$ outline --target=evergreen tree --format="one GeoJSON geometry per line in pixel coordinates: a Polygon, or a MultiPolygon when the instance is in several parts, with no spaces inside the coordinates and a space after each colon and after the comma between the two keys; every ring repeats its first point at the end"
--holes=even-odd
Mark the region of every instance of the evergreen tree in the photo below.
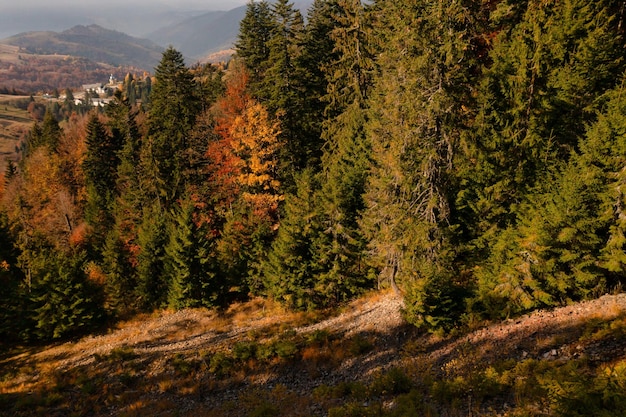
{"type": "Polygon", "coordinates": [[[188,170],[188,161],[185,156],[189,148],[189,135],[194,126],[201,107],[197,92],[197,87],[191,73],[184,63],[184,59],[181,53],[170,47],[164,53],[161,61],[156,69],[156,80],[151,97],[151,107],[148,123],[148,134],[147,141],[144,145],[145,155],[144,161],[152,182],[153,191],[165,210],[169,210],[173,203],[184,194],[186,182],[185,174],[188,170]]]}
{"type": "Polygon", "coordinates": [[[4,175],[4,180],[7,185],[12,179],[16,177],[18,172],[16,164],[11,160],[7,160],[7,166],[4,175]]]}
{"type": "Polygon", "coordinates": [[[169,234],[169,242],[166,248],[167,258],[166,270],[168,275],[169,286],[168,297],[168,305],[175,309],[203,306],[211,307],[216,305],[223,299],[224,283],[217,278],[211,239],[202,228],[194,214],[194,204],[188,201],[181,205],[174,217],[174,221],[169,234]]]}
{"type": "MultiPolygon", "coordinates": [[[[607,191],[603,196],[603,207],[608,208],[611,221],[608,236],[604,242],[600,259],[602,265],[607,271],[607,276],[613,278],[608,282],[612,285],[618,285],[617,281],[622,282],[626,273],[626,225],[624,213],[626,173],[624,167],[626,167],[626,98],[624,94],[624,83],[607,95],[607,102],[600,113],[597,121],[587,131],[586,140],[581,146],[581,161],[584,166],[599,167],[606,176],[607,191]]],[[[597,210],[598,215],[604,214],[601,210],[597,210]]]]}
{"type": "Polygon", "coordinates": [[[332,63],[339,59],[331,34],[337,24],[334,17],[338,12],[337,0],[315,0],[308,12],[306,26],[300,41],[300,47],[301,51],[296,58],[296,65],[301,87],[299,94],[300,99],[298,103],[299,109],[297,117],[298,126],[297,130],[299,137],[298,144],[303,159],[300,165],[310,167],[317,171],[321,168],[321,159],[323,143],[322,134],[322,125],[325,117],[326,101],[322,98],[326,97],[328,86],[327,73],[332,63]]]}
{"type": "MultiPolygon", "coordinates": [[[[478,232],[485,241],[491,239],[492,233],[513,223],[519,203],[546,171],[560,161],[566,161],[580,140],[585,125],[594,119],[593,105],[595,100],[614,84],[615,72],[622,73],[624,62],[621,36],[617,36],[616,23],[610,12],[612,1],[588,2],[572,0],[548,4],[540,1],[529,1],[521,21],[509,31],[502,31],[496,39],[489,57],[493,62],[486,71],[478,92],[480,111],[476,122],[477,132],[474,155],[477,167],[468,187],[469,204],[474,207],[478,232]]],[[[503,2],[500,7],[505,9],[510,2],[503,2]]]]}
{"type": "Polygon", "coordinates": [[[102,248],[102,264],[106,275],[105,290],[105,308],[115,316],[123,316],[136,310],[138,306],[137,282],[136,273],[131,262],[133,255],[130,251],[131,247],[121,239],[119,227],[114,227],[106,236],[106,240],[102,248]]]}
{"type": "Polygon", "coordinates": [[[61,129],[56,119],[51,111],[47,109],[41,124],[36,122],[30,132],[28,143],[28,153],[30,154],[36,149],[43,146],[50,152],[56,152],[61,136],[61,129]]]}
{"type": "Polygon", "coordinates": [[[63,254],[42,247],[41,250],[33,261],[32,289],[30,293],[32,314],[32,319],[34,323],[33,336],[43,340],[56,339],[83,332],[94,328],[103,318],[100,308],[101,303],[99,290],[88,281],[83,269],[85,260],[84,254],[63,254]]]}
{"type": "Polygon", "coordinates": [[[327,112],[328,118],[324,126],[323,136],[326,141],[322,158],[321,189],[315,197],[322,213],[319,218],[322,233],[315,240],[314,257],[319,269],[316,288],[319,295],[329,303],[341,301],[351,296],[367,285],[366,270],[363,262],[365,242],[358,225],[360,213],[364,207],[363,194],[370,164],[371,150],[365,134],[366,116],[366,104],[374,65],[368,41],[371,29],[366,8],[357,0],[342,0],[338,2],[335,18],[338,23],[331,34],[339,58],[327,68],[329,80],[329,94],[324,98],[328,101],[327,112]]]}
{"type": "Polygon", "coordinates": [[[83,169],[87,186],[87,201],[85,217],[87,221],[94,229],[94,237],[97,245],[104,245],[106,232],[113,226],[114,220],[112,210],[112,205],[116,195],[117,170],[119,163],[118,153],[121,147],[123,137],[114,130],[113,136],[109,134],[97,113],[92,113],[88,121],[86,139],[87,150],[83,165],[83,169]]]}
{"type": "Polygon", "coordinates": [[[235,48],[237,56],[242,59],[246,67],[250,71],[251,77],[249,88],[254,96],[262,88],[262,84],[269,62],[270,51],[269,44],[272,34],[274,24],[272,19],[270,3],[265,0],[257,2],[252,0],[247,3],[246,13],[240,24],[240,28],[237,40],[235,44],[235,48]]]}
{"type": "Polygon", "coordinates": [[[272,7],[272,18],[273,22],[271,39],[268,43],[269,51],[268,66],[262,81],[263,88],[256,93],[259,99],[266,107],[272,117],[279,118],[281,125],[280,139],[284,145],[281,157],[280,172],[283,179],[291,182],[293,173],[307,164],[308,148],[300,123],[302,100],[302,84],[299,70],[296,66],[298,58],[301,52],[299,45],[304,27],[303,19],[299,11],[287,0],[278,0],[272,7]]]}
{"type": "Polygon", "coordinates": [[[380,16],[384,16],[379,23],[385,43],[379,58],[380,74],[371,95],[368,133],[372,146],[373,165],[366,193],[367,208],[360,223],[368,237],[372,259],[381,279],[389,280],[393,287],[399,281],[405,291],[408,319],[415,324],[449,328],[465,310],[463,303],[469,284],[463,281],[462,264],[456,260],[462,244],[455,231],[454,198],[457,169],[454,165],[462,131],[468,123],[461,106],[469,103],[472,85],[471,75],[475,61],[472,41],[476,38],[476,16],[480,7],[479,2],[470,1],[450,3],[416,0],[399,4],[388,2],[381,4],[380,16]]]}
{"type": "Polygon", "coordinates": [[[479,92],[481,108],[477,121],[477,146],[473,158],[476,163],[462,199],[475,214],[468,226],[477,235],[476,246],[487,260],[478,270],[480,307],[489,313],[516,312],[587,296],[603,288],[605,280],[599,262],[600,242],[607,239],[607,208],[602,195],[607,184],[600,159],[584,162],[589,147],[583,137],[585,124],[592,123],[596,116],[594,109],[602,95],[616,83],[615,74],[624,70],[623,40],[619,34],[614,1],[590,3],[572,0],[549,5],[530,0],[519,24],[499,36],[490,55],[493,63],[487,71],[479,92]]]}
{"type": "Polygon", "coordinates": [[[130,106],[129,101],[124,101],[111,109],[111,123],[119,127],[118,134],[123,137],[123,145],[119,152],[119,160],[116,184],[117,196],[114,209],[117,233],[127,247],[130,253],[137,252],[137,229],[141,221],[143,206],[149,204],[149,197],[144,190],[143,183],[147,181],[141,157],[142,139],[136,119],[137,114],[130,106]]]}
{"type": "Polygon", "coordinates": [[[154,204],[143,208],[142,221],[138,228],[137,237],[138,252],[136,256],[137,267],[137,298],[139,306],[144,309],[158,308],[166,305],[168,293],[168,284],[165,270],[166,256],[165,249],[168,240],[167,219],[158,204],[154,204]]]}
{"type": "Polygon", "coordinates": [[[26,292],[24,290],[24,276],[18,266],[18,252],[8,227],[8,219],[5,212],[0,211],[0,305],[2,305],[0,312],[0,336],[4,342],[14,342],[19,341],[22,331],[30,325],[26,318],[25,309],[26,292]]]}
{"type": "Polygon", "coordinates": [[[318,282],[316,278],[317,267],[313,260],[312,252],[315,245],[315,238],[321,234],[316,211],[315,202],[311,197],[319,187],[315,183],[315,177],[309,168],[298,175],[296,183],[296,194],[286,194],[284,207],[281,217],[280,227],[266,259],[263,263],[263,283],[268,295],[284,303],[289,307],[299,309],[317,307],[324,304],[325,300],[321,300],[316,288],[318,282]]]}

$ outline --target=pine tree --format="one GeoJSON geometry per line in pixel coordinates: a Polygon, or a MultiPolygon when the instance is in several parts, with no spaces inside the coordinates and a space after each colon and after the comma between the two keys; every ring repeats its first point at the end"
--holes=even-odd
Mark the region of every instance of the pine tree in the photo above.
{"type": "Polygon", "coordinates": [[[464,298],[469,286],[461,272],[461,263],[456,261],[461,245],[455,231],[454,198],[457,169],[455,165],[462,131],[467,124],[462,106],[469,104],[473,60],[473,43],[476,35],[477,2],[429,2],[417,0],[401,4],[388,2],[381,5],[380,15],[385,17],[379,22],[385,44],[381,46],[379,62],[381,71],[371,95],[368,133],[372,146],[373,165],[366,193],[367,206],[361,224],[369,240],[368,246],[381,280],[387,280],[395,287],[397,281],[404,288],[408,320],[419,325],[449,328],[464,311],[464,298]]]}
{"type": "Polygon", "coordinates": [[[269,43],[272,36],[273,24],[270,3],[264,0],[258,2],[250,0],[247,4],[246,12],[244,17],[240,23],[240,28],[235,48],[237,56],[242,59],[246,67],[251,72],[251,79],[249,88],[254,96],[262,88],[262,84],[269,62],[270,50],[269,43]]]}
{"type": "Polygon", "coordinates": [[[317,278],[316,280],[317,268],[313,260],[312,251],[314,247],[315,239],[322,232],[318,229],[319,225],[316,211],[315,202],[311,197],[319,187],[315,182],[315,177],[310,168],[298,175],[296,183],[296,194],[286,194],[284,207],[281,217],[280,227],[266,259],[263,263],[263,284],[268,295],[282,302],[291,308],[302,309],[314,308],[324,304],[325,300],[319,300],[320,296],[316,292],[317,278]]]}
{"type": "Polygon", "coordinates": [[[217,278],[212,239],[208,236],[195,217],[193,202],[188,201],[183,203],[174,217],[174,222],[169,233],[169,242],[166,248],[167,257],[166,270],[169,282],[168,299],[168,305],[175,309],[200,306],[215,307],[223,298],[226,287],[224,281],[217,278]]]}
{"type": "Polygon", "coordinates": [[[156,69],[156,80],[151,97],[151,109],[149,115],[147,141],[144,145],[145,155],[144,162],[152,183],[153,191],[166,211],[174,202],[183,195],[186,183],[185,173],[188,169],[188,161],[185,156],[189,148],[189,136],[201,108],[193,76],[184,63],[184,59],[181,53],[170,47],[164,53],[161,61],[156,69]]]}
{"type": "Polygon", "coordinates": [[[329,92],[325,99],[327,103],[327,119],[324,126],[323,136],[326,140],[320,176],[321,189],[314,197],[321,211],[319,219],[322,233],[315,239],[314,258],[319,270],[315,291],[330,304],[349,298],[367,285],[367,273],[363,262],[365,242],[358,225],[360,213],[364,207],[363,197],[367,175],[370,165],[371,149],[365,134],[367,100],[374,64],[368,42],[371,29],[366,8],[359,1],[343,0],[338,2],[335,18],[338,23],[331,34],[339,58],[328,66],[329,92]]]}

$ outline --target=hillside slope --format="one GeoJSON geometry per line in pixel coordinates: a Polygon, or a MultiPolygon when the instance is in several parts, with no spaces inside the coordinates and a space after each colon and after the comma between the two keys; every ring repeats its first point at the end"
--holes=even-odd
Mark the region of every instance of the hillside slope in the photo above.
{"type": "Polygon", "coordinates": [[[375,294],[353,302],[336,315],[321,318],[310,315],[289,313],[261,299],[235,306],[220,314],[196,309],[161,313],[124,323],[107,334],[87,337],[78,341],[5,355],[1,360],[0,409],[20,415],[177,415],[211,416],[280,415],[404,415],[405,400],[415,410],[429,408],[433,415],[469,415],[496,415],[516,415],[515,410],[534,408],[536,415],[555,415],[558,403],[547,401],[551,392],[547,381],[572,364],[586,364],[578,369],[587,387],[594,386],[589,373],[610,366],[618,371],[616,382],[626,384],[626,337],[626,294],[612,295],[550,311],[540,311],[520,318],[483,327],[462,336],[444,338],[420,333],[403,323],[401,313],[402,301],[391,293],[375,294]]]}
{"type": "Polygon", "coordinates": [[[117,31],[109,30],[97,25],[93,24],[88,26],[79,25],[59,33],[50,31],[42,32],[26,32],[0,41],[2,43],[20,47],[22,51],[33,54],[44,55],[67,55],[85,58],[92,61],[117,66],[122,65],[135,67],[150,71],[157,65],[160,60],[163,48],[148,40],[136,38],[117,31]]]}

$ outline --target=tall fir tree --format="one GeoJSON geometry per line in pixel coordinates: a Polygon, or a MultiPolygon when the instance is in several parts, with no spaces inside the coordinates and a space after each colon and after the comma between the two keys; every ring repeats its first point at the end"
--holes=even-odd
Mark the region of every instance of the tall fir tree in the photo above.
{"type": "Polygon", "coordinates": [[[300,309],[308,309],[321,306],[327,302],[318,291],[317,266],[313,260],[313,251],[315,247],[315,240],[321,233],[315,201],[311,197],[319,187],[315,182],[317,178],[311,169],[307,169],[298,175],[296,183],[296,193],[285,195],[285,204],[282,212],[280,226],[276,237],[266,258],[262,263],[263,273],[263,282],[266,293],[271,297],[280,301],[291,308],[300,309]]]}
{"type": "Polygon", "coordinates": [[[298,116],[298,133],[300,137],[298,145],[301,149],[302,159],[300,166],[306,166],[318,172],[321,168],[321,158],[323,145],[322,130],[327,103],[323,98],[327,95],[328,85],[327,71],[332,63],[340,59],[335,49],[335,45],[331,35],[337,24],[334,17],[338,12],[338,5],[336,0],[315,0],[308,11],[306,26],[300,40],[300,52],[296,59],[296,66],[298,70],[299,82],[301,86],[298,116]]]}
{"type": "Polygon", "coordinates": [[[462,130],[469,124],[462,106],[469,105],[473,80],[471,75],[476,64],[473,41],[477,36],[476,19],[481,2],[467,1],[450,3],[443,1],[431,2],[416,0],[400,4],[384,2],[379,13],[383,18],[378,23],[385,43],[379,56],[380,74],[371,95],[368,129],[374,162],[368,184],[366,198],[367,205],[361,224],[368,238],[368,247],[381,281],[388,280],[394,288],[399,282],[405,293],[407,319],[417,325],[450,328],[464,311],[464,296],[471,286],[462,272],[462,264],[456,259],[462,247],[454,214],[454,200],[457,170],[455,166],[462,130]]]}
{"type": "Polygon", "coordinates": [[[116,195],[116,184],[119,161],[118,153],[121,148],[123,138],[116,132],[113,136],[107,132],[104,124],[97,113],[92,113],[87,124],[86,142],[87,151],[82,165],[88,190],[85,217],[88,223],[92,226],[95,245],[101,247],[104,243],[106,234],[112,227],[114,223],[113,210],[113,205],[116,195]]]}
{"type": "Polygon", "coordinates": [[[170,46],[164,53],[161,60],[155,71],[156,82],[153,87],[151,98],[151,106],[149,115],[147,140],[143,147],[145,151],[144,163],[152,182],[153,192],[166,212],[176,200],[183,195],[186,183],[185,174],[188,170],[188,160],[185,156],[189,148],[189,136],[201,109],[201,103],[197,94],[198,90],[190,70],[185,66],[184,59],[181,53],[170,46]]]}
{"type": "Polygon", "coordinates": [[[360,213],[364,207],[363,195],[371,158],[371,149],[365,134],[367,97],[371,84],[371,77],[375,68],[369,41],[371,34],[370,16],[366,7],[357,0],[340,0],[337,5],[335,18],[338,23],[331,33],[338,59],[326,68],[329,83],[328,94],[324,97],[327,102],[327,119],[324,125],[323,135],[325,142],[320,178],[321,188],[314,197],[322,213],[319,217],[321,234],[315,241],[314,256],[319,272],[317,277],[316,292],[329,303],[335,303],[347,299],[368,285],[364,257],[365,242],[358,225],[360,213]]]}
{"type": "Polygon", "coordinates": [[[262,85],[269,63],[270,49],[269,45],[272,35],[274,24],[271,13],[271,5],[267,0],[257,1],[252,0],[247,3],[245,16],[241,21],[237,40],[235,44],[236,55],[242,60],[250,72],[250,81],[249,88],[253,95],[256,95],[259,90],[262,90],[262,85]]]}
{"type": "Polygon", "coordinates": [[[204,306],[209,307],[215,307],[223,300],[225,291],[228,287],[224,281],[219,279],[215,263],[214,240],[207,232],[198,221],[193,202],[185,201],[177,210],[169,234],[169,241],[166,248],[167,256],[166,272],[168,276],[168,305],[175,309],[204,306]]]}
{"type": "Polygon", "coordinates": [[[143,208],[142,215],[142,222],[138,225],[137,236],[137,242],[138,248],[136,257],[137,279],[136,293],[139,307],[145,309],[161,308],[167,304],[168,289],[169,285],[165,269],[167,255],[165,250],[168,240],[168,220],[157,203],[143,208]]]}

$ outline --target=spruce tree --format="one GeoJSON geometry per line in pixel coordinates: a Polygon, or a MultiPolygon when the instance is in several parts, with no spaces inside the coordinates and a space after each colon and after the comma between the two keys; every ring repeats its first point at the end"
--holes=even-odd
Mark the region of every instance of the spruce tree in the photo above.
{"type": "Polygon", "coordinates": [[[626,164],[626,96],[624,96],[624,83],[608,94],[607,101],[599,115],[598,120],[587,131],[586,140],[581,146],[582,160],[585,164],[600,167],[605,174],[608,188],[603,196],[604,208],[610,208],[609,212],[611,220],[608,236],[604,243],[600,259],[602,266],[608,271],[609,285],[617,285],[622,282],[626,273],[626,254],[624,250],[626,246],[626,223],[624,213],[624,206],[626,202],[625,190],[626,172],[624,168],[626,164]]]}
{"type": "Polygon", "coordinates": [[[296,66],[298,57],[301,53],[300,42],[304,28],[303,18],[298,10],[294,8],[292,3],[287,0],[278,0],[272,7],[272,35],[268,45],[269,49],[268,66],[262,81],[262,89],[256,92],[257,97],[266,107],[271,116],[280,120],[281,127],[280,140],[284,144],[280,158],[280,171],[283,182],[293,183],[293,174],[304,167],[307,163],[309,148],[300,122],[302,115],[302,96],[303,90],[300,69],[296,66]]]}
{"type": "Polygon", "coordinates": [[[189,148],[189,135],[195,124],[198,115],[201,109],[201,104],[197,94],[197,86],[189,69],[185,66],[184,59],[181,53],[170,47],[164,52],[161,60],[155,71],[156,82],[151,95],[151,105],[148,122],[148,131],[147,140],[143,148],[145,152],[144,162],[152,183],[153,191],[163,207],[167,211],[177,199],[183,195],[186,183],[185,173],[188,169],[188,161],[185,156],[189,148]]]}
{"type": "Polygon", "coordinates": [[[337,24],[334,18],[337,12],[337,0],[315,0],[308,11],[305,29],[299,44],[301,51],[296,58],[296,63],[301,87],[298,116],[298,126],[299,144],[303,158],[302,165],[309,167],[316,171],[321,170],[321,161],[322,149],[324,142],[322,138],[322,125],[325,118],[325,111],[327,103],[324,99],[327,93],[328,81],[326,72],[332,63],[339,60],[331,34],[337,24]]]}
{"type": "Polygon", "coordinates": [[[71,335],[79,334],[92,329],[102,320],[100,291],[88,281],[84,271],[85,254],[66,254],[55,252],[50,248],[42,248],[33,261],[32,289],[29,294],[31,299],[31,317],[34,323],[33,336],[38,339],[45,340],[57,339],[71,335]]]}
{"type": "Polygon", "coordinates": [[[320,176],[321,189],[314,197],[321,212],[319,217],[321,234],[315,239],[314,256],[318,269],[316,292],[327,303],[335,303],[349,298],[367,285],[366,269],[363,261],[365,242],[358,225],[360,213],[364,207],[363,195],[370,162],[371,149],[365,134],[367,100],[374,64],[368,41],[371,33],[370,18],[365,7],[357,0],[343,0],[338,2],[335,18],[338,23],[331,34],[339,58],[326,68],[329,84],[327,99],[327,119],[324,126],[323,134],[325,145],[320,176]]]}
{"type": "Polygon", "coordinates": [[[237,40],[235,44],[235,48],[237,56],[242,59],[246,67],[250,71],[251,77],[249,88],[254,96],[258,91],[262,89],[262,85],[269,62],[270,51],[269,42],[272,37],[274,24],[271,14],[271,8],[270,3],[265,0],[257,2],[252,0],[247,3],[246,13],[240,24],[240,28],[237,40]]]}
{"type": "Polygon", "coordinates": [[[464,311],[464,298],[471,287],[462,273],[462,261],[457,259],[462,248],[462,239],[458,236],[454,208],[459,142],[467,121],[462,106],[469,104],[472,84],[471,76],[475,62],[472,43],[476,36],[476,16],[480,6],[474,1],[450,3],[418,0],[400,4],[389,2],[381,4],[380,38],[385,40],[379,56],[380,73],[370,96],[368,131],[374,163],[369,178],[366,197],[367,206],[361,224],[366,234],[373,264],[380,273],[380,281],[389,281],[394,288],[398,282],[404,290],[408,320],[419,325],[450,328],[464,311]]]}
{"type": "Polygon", "coordinates": [[[120,134],[109,135],[104,124],[97,113],[92,113],[87,124],[86,140],[87,150],[85,158],[82,165],[85,176],[87,191],[87,198],[85,218],[89,224],[93,227],[96,246],[104,246],[106,232],[112,228],[114,221],[112,207],[116,194],[116,188],[117,172],[119,161],[118,153],[122,144],[120,134]]]}
{"type": "Polygon", "coordinates": [[[136,256],[137,267],[137,286],[136,290],[138,303],[140,308],[147,309],[161,308],[167,304],[168,287],[167,276],[165,272],[165,267],[167,255],[165,250],[168,240],[167,218],[157,203],[143,208],[142,215],[142,222],[138,225],[137,238],[138,252],[136,256]]]}
{"type": "Polygon", "coordinates": [[[18,259],[19,253],[8,226],[8,218],[5,212],[0,209],[0,303],[3,307],[0,311],[0,336],[4,342],[15,342],[20,341],[21,332],[30,325],[24,310],[27,297],[27,292],[25,288],[25,278],[22,272],[18,266],[18,259]]]}
{"type": "Polygon", "coordinates": [[[58,122],[50,110],[47,109],[41,124],[35,122],[30,132],[27,147],[27,153],[30,154],[36,149],[43,146],[50,152],[56,152],[61,136],[61,129],[58,122]]]}
{"type": "Polygon", "coordinates": [[[279,230],[268,254],[262,265],[263,269],[263,284],[268,295],[282,302],[291,308],[302,309],[314,308],[324,304],[325,300],[320,300],[321,296],[317,292],[317,267],[313,260],[313,250],[316,237],[322,232],[318,229],[320,225],[315,201],[311,197],[319,187],[315,182],[316,178],[311,169],[307,169],[298,175],[296,182],[296,193],[286,195],[279,230]]]}
{"type": "Polygon", "coordinates": [[[209,307],[215,307],[223,298],[225,287],[223,282],[218,279],[214,260],[213,241],[203,228],[198,222],[193,203],[187,200],[178,208],[169,232],[169,241],[166,249],[167,259],[165,267],[169,285],[168,294],[168,305],[175,309],[204,306],[209,307]]]}
{"type": "Polygon", "coordinates": [[[105,307],[113,316],[122,317],[135,311],[139,308],[137,289],[137,275],[132,260],[131,246],[122,240],[120,233],[120,229],[117,224],[106,236],[106,240],[102,246],[102,267],[106,274],[105,291],[105,307]]]}
{"type": "Polygon", "coordinates": [[[476,123],[477,130],[476,151],[473,157],[477,165],[468,181],[463,201],[475,212],[469,227],[476,236],[475,245],[487,259],[478,270],[480,306],[491,314],[506,311],[517,312],[587,296],[603,289],[605,280],[599,261],[600,242],[607,239],[607,206],[602,195],[607,184],[601,160],[589,161],[589,145],[584,137],[585,125],[594,121],[599,100],[616,82],[615,74],[624,70],[623,40],[619,33],[614,1],[588,3],[575,0],[548,5],[530,0],[520,22],[509,31],[503,31],[497,39],[490,56],[493,61],[479,90],[480,111],[476,123]]]}
{"type": "MultiPolygon", "coordinates": [[[[612,1],[588,2],[573,0],[548,5],[540,1],[529,1],[520,22],[508,31],[502,30],[495,40],[490,56],[492,63],[485,71],[478,93],[480,111],[477,116],[474,158],[477,166],[468,186],[468,195],[475,210],[478,232],[487,241],[493,232],[514,223],[519,203],[550,168],[560,161],[567,161],[580,140],[585,124],[594,120],[594,101],[614,84],[615,72],[620,73],[624,67],[622,40],[618,35],[615,20],[610,12],[612,1]]],[[[505,8],[509,1],[500,6],[505,8]]]]}

